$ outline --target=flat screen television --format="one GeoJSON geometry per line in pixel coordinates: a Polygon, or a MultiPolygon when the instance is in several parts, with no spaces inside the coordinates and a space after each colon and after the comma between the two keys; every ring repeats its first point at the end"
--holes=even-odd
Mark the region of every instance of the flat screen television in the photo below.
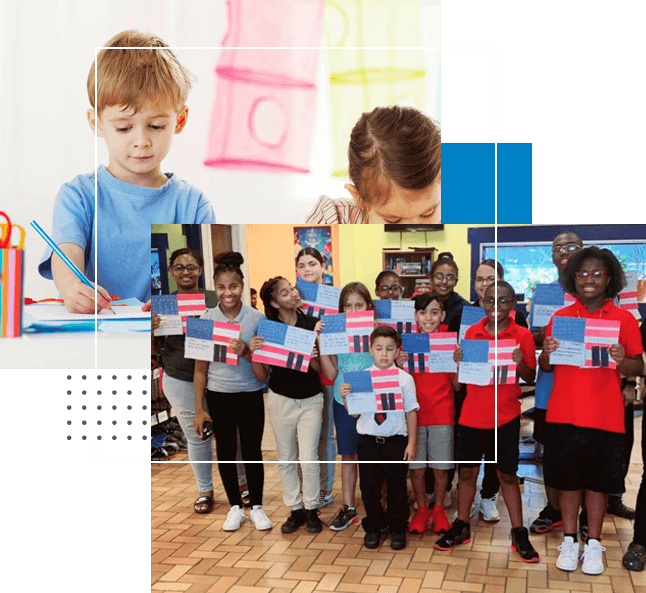
{"type": "Polygon", "coordinates": [[[400,233],[405,232],[429,232],[440,231],[444,229],[444,224],[385,224],[384,227],[385,232],[396,232],[400,233]]]}

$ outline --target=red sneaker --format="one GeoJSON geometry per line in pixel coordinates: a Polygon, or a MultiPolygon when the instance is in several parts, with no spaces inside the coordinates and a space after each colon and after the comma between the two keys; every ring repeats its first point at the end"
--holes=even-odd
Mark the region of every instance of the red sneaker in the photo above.
{"type": "Polygon", "coordinates": [[[436,533],[444,533],[450,529],[451,525],[446,514],[445,509],[441,506],[435,506],[432,512],[433,528],[436,533]]]}
{"type": "Polygon", "coordinates": [[[425,506],[424,506],[417,509],[410,523],[409,528],[409,532],[419,534],[424,533],[425,530],[429,525],[431,521],[430,510],[425,506]]]}

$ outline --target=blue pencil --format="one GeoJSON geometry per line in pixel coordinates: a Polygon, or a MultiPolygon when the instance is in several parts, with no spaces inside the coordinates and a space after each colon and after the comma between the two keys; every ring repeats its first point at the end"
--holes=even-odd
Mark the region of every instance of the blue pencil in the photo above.
{"type": "MultiPolygon", "coordinates": [[[[94,290],[96,290],[95,287],[70,259],[65,254],[54,242],[44,230],[40,227],[36,221],[32,221],[31,225],[41,236],[45,241],[79,279],[84,284],[94,290]]],[[[108,310],[112,311],[113,315],[117,315],[110,306],[108,310]]]]}

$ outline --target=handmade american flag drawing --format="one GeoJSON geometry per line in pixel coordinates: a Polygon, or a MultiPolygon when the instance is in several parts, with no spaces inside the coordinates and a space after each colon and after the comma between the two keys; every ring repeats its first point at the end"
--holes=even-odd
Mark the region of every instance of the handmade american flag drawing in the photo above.
{"type": "Polygon", "coordinates": [[[566,294],[563,288],[560,284],[539,284],[536,285],[531,305],[531,327],[537,329],[546,326],[554,313],[566,305],[565,298],[566,294]]]}
{"type": "Polygon", "coordinates": [[[351,384],[352,390],[346,399],[349,413],[356,414],[382,412],[404,411],[403,395],[399,378],[399,369],[394,368],[382,370],[376,369],[360,371],[351,371],[343,374],[343,382],[351,384]]]}
{"type": "Polygon", "coordinates": [[[238,365],[238,355],[231,349],[230,344],[234,339],[239,339],[241,326],[238,324],[188,317],[186,323],[185,357],[200,360],[206,360],[210,362],[220,362],[232,365],[238,365]]]}
{"type": "Polygon", "coordinates": [[[461,321],[459,331],[459,340],[461,341],[464,337],[468,328],[477,323],[486,316],[484,308],[477,306],[465,305],[462,309],[461,321]]]}
{"type": "Polygon", "coordinates": [[[310,360],[316,337],[316,332],[287,325],[283,323],[262,319],[258,326],[258,336],[264,337],[265,345],[253,353],[252,361],[254,361],[304,372],[308,371],[310,360]]]}
{"type": "Polygon", "coordinates": [[[369,352],[369,337],[374,328],[374,311],[356,311],[332,315],[323,315],[321,319],[325,323],[320,335],[320,342],[321,354],[327,355],[332,354],[363,352],[369,352]]]}
{"type": "Polygon", "coordinates": [[[186,330],[186,320],[188,316],[198,316],[206,310],[204,293],[196,294],[162,295],[151,295],[151,310],[153,314],[164,316],[164,320],[161,326],[155,330],[154,335],[158,336],[175,335],[182,335],[186,330]]]}
{"type": "Polygon", "coordinates": [[[494,380],[499,385],[516,383],[516,365],[512,359],[512,353],[517,346],[515,340],[462,340],[460,346],[463,352],[463,356],[459,366],[458,378],[461,383],[473,384],[482,386],[494,384],[494,380]]]}
{"type": "Polygon", "coordinates": [[[616,368],[616,362],[609,356],[608,348],[619,341],[620,321],[563,317],[558,316],[553,318],[552,335],[559,340],[559,348],[550,354],[550,363],[576,366],[582,368],[616,368]]]}
{"type": "Polygon", "coordinates": [[[626,283],[622,291],[618,295],[618,302],[619,306],[631,312],[636,319],[641,320],[641,317],[638,306],[638,290],[637,273],[633,270],[631,271],[625,272],[626,283]]]}
{"type": "Polygon", "coordinates": [[[303,303],[300,307],[309,315],[319,317],[324,314],[333,314],[338,313],[338,305],[342,288],[310,282],[297,278],[296,283],[296,287],[300,294],[303,303]]]}
{"type": "Polygon", "coordinates": [[[402,349],[409,355],[403,369],[408,372],[424,373],[457,372],[457,367],[452,355],[457,348],[457,332],[437,332],[429,334],[402,334],[402,349]]]}
{"type": "Polygon", "coordinates": [[[412,333],[417,333],[417,326],[415,322],[414,311],[414,301],[394,300],[375,300],[375,314],[377,325],[382,326],[388,326],[394,328],[399,334],[412,333]]]}

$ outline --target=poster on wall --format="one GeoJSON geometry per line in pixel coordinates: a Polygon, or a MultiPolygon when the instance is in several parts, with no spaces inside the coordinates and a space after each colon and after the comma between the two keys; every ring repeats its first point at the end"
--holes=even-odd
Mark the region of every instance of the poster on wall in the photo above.
{"type": "Polygon", "coordinates": [[[324,284],[333,285],[335,272],[334,263],[334,258],[332,242],[331,229],[330,225],[324,225],[320,226],[294,226],[294,257],[303,249],[307,247],[311,247],[317,250],[322,256],[325,262],[326,268],[323,280],[324,284]]]}
{"type": "Polygon", "coordinates": [[[156,295],[161,294],[162,288],[161,275],[160,271],[159,258],[159,253],[156,248],[151,251],[151,293],[156,295]]]}

